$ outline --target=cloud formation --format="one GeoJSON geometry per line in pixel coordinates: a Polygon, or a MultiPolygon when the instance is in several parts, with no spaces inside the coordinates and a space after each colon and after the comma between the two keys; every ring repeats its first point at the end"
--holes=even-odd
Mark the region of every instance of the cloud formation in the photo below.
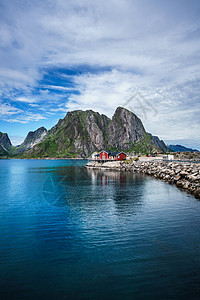
{"type": "Polygon", "coordinates": [[[150,112],[146,118],[143,114],[136,98],[131,105],[136,114],[140,116],[148,130],[164,139],[173,140],[189,139],[194,141],[200,139],[199,111],[200,47],[200,22],[199,18],[200,6],[199,1],[173,0],[165,1],[111,0],[102,2],[89,0],[85,2],[76,0],[57,0],[32,1],[18,0],[8,1],[2,0],[0,6],[0,57],[1,63],[0,78],[1,116],[10,116],[6,121],[27,122],[48,118],[53,114],[60,118],[65,111],[75,109],[91,109],[111,115],[118,105],[123,105],[136,92],[140,92],[143,97],[157,109],[158,113],[156,117],[150,112]]]}
{"type": "Polygon", "coordinates": [[[3,117],[5,116],[6,117],[12,116],[16,114],[18,114],[22,112],[23,111],[19,109],[13,106],[12,106],[8,103],[3,103],[3,101],[0,101],[0,116],[3,117]]]}

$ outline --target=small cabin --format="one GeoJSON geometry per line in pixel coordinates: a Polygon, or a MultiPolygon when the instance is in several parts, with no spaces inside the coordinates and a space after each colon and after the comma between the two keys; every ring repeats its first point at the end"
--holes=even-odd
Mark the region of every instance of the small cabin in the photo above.
{"type": "Polygon", "coordinates": [[[121,152],[109,151],[102,150],[99,154],[95,155],[95,159],[98,160],[110,160],[108,161],[113,160],[119,160],[117,161],[125,160],[129,157],[128,156],[125,152],[121,152]]]}
{"type": "Polygon", "coordinates": [[[100,161],[101,160],[108,160],[108,158],[109,156],[107,151],[101,151],[99,154],[100,161]]]}
{"type": "Polygon", "coordinates": [[[127,154],[123,152],[121,152],[117,154],[117,160],[126,160],[127,158],[127,154]]]}

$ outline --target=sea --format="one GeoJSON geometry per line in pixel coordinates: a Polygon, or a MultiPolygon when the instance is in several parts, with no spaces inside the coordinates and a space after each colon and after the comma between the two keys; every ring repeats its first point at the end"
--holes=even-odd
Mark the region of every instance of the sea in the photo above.
{"type": "Polygon", "coordinates": [[[0,164],[0,299],[39,300],[86,299],[124,299],[200,299],[200,202],[192,196],[178,189],[172,185],[145,175],[119,171],[85,169],[87,160],[25,160],[15,159],[5,160],[1,159],[0,164]]]}

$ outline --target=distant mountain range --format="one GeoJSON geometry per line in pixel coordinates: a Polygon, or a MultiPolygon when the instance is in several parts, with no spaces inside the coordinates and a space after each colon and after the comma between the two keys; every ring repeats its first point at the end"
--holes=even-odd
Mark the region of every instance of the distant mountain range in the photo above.
{"type": "Polygon", "coordinates": [[[85,158],[95,151],[104,150],[116,150],[125,151],[129,153],[144,154],[158,152],[166,152],[170,151],[163,141],[149,133],[146,132],[140,119],[132,112],[119,106],[111,119],[104,115],[90,110],[85,111],[79,110],[72,111],[67,113],[64,119],[60,119],[58,123],[48,131],[43,127],[41,127],[35,131],[29,132],[23,143],[19,146],[12,146],[10,141],[8,135],[4,133],[0,133],[0,156],[7,155],[25,158],[60,157],[80,157],[85,158]]]}
{"type": "Polygon", "coordinates": [[[20,153],[25,151],[29,149],[34,147],[34,146],[42,141],[45,137],[47,133],[47,129],[43,127],[41,127],[36,130],[37,131],[30,131],[24,141],[21,145],[17,147],[17,153],[20,153]]]}
{"type": "Polygon", "coordinates": [[[190,148],[184,147],[186,146],[178,145],[169,145],[168,148],[175,152],[199,152],[198,150],[190,148]]]}

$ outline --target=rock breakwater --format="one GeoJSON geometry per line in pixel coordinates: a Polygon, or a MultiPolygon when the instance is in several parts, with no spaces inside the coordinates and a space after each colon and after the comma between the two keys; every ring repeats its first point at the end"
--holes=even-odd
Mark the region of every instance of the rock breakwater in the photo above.
{"type": "Polygon", "coordinates": [[[143,173],[165,181],[169,183],[174,184],[178,187],[192,194],[197,198],[200,199],[200,163],[184,162],[150,161],[151,162],[131,161],[104,162],[91,161],[85,166],[89,168],[104,169],[114,169],[132,172],[143,173]]]}

